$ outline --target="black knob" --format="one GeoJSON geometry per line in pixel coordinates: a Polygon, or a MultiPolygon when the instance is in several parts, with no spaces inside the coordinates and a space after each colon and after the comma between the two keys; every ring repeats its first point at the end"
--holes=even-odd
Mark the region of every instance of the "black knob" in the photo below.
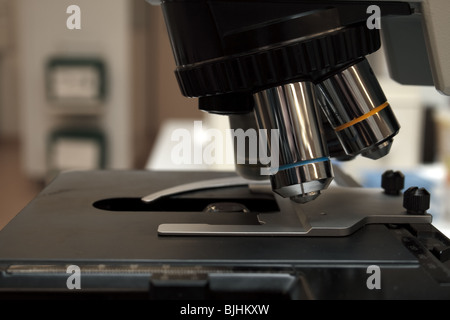
{"type": "Polygon", "coordinates": [[[388,170],[383,173],[382,178],[381,185],[384,190],[385,193],[389,195],[399,195],[401,190],[404,188],[404,182],[405,178],[403,174],[399,171],[388,170]]]}
{"type": "Polygon", "coordinates": [[[429,209],[430,205],[430,194],[425,188],[411,187],[404,192],[403,207],[407,209],[407,213],[412,214],[425,214],[427,209],[429,209]]]}

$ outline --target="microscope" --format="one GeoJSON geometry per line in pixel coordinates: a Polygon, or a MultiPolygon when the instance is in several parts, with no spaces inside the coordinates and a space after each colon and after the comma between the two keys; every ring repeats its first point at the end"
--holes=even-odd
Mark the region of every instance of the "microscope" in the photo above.
{"type": "Polygon", "coordinates": [[[182,95],[197,99],[200,110],[229,117],[230,129],[259,132],[258,148],[269,152],[271,161],[256,151],[248,140],[242,148],[235,148],[236,172],[207,172],[110,171],[68,172],[61,174],[38,195],[0,234],[0,294],[22,296],[51,292],[53,296],[66,297],[87,294],[170,299],[450,299],[450,240],[433,226],[429,192],[419,186],[405,186],[403,172],[387,170],[380,178],[380,189],[363,188],[333,163],[361,157],[377,160],[388,154],[401,127],[366,57],[381,48],[383,36],[392,77],[405,84],[433,85],[444,94],[450,94],[449,63],[445,58],[445,25],[450,7],[445,1],[409,1],[205,0],[167,1],[146,0],[162,9],[177,66],[175,72],[182,95]],[[397,40],[410,30],[401,24],[411,22],[420,24],[423,33],[413,36],[421,50],[406,52],[407,48],[395,47],[397,40]],[[67,266],[79,266],[82,285],[80,290],[67,289],[67,266]],[[427,50],[426,60],[419,54],[427,50]]]}

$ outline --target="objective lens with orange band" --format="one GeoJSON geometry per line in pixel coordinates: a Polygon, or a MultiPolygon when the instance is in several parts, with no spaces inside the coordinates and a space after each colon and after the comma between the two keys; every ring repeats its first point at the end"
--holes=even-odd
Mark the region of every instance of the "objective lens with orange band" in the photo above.
{"type": "Polygon", "coordinates": [[[361,155],[373,159],[381,158],[389,152],[394,137],[398,132],[400,127],[390,106],[367,60],[363,60],[329,77],[317,84],[318,90],[317,100],[335,133],[345,153],[350,156],[361,155]]]}
{"type": "Polygon", "coordinates": [[[335,131],[340,131],[347,128],[352,126],[355,124],[365,120],[378,113],[389,105],[389,104],[387,101],[379,106],[373,109],[365,114],[346,123],[335,128],[335,131]]]}

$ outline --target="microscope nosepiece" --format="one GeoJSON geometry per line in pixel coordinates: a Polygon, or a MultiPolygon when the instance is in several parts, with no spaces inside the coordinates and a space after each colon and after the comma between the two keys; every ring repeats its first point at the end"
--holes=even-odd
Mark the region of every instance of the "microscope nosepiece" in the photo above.
{"type": "MultiPolygon", "coordinates": [[[[270,134],[270,130],[279,130],[279,149],[272,147],[273,154],[279,151],[279,165],[269,165],[275,171],[269,171],[264,156],[241,156],[256,147],[255,142],[235,153],[237,172],[244,177],[260,179],[270,177],[273,191],[297,202],[307,202],[317,197],[330,183],[333,178],[330,157],[340,160],[351,160],[358,154],[374,160],[388,154],[394,135],[399,131],[399,125],[365,57],[381,48],[380,29],[367,27],[366,5],[350,5],[345,1],[247,1],[162,1],[162,7],[177,66],[175,72],[182,94],[187,97],[199,97],[199,109],[208,112],[236,117],[230,120],[231,128],[247,130],[256,126],[270,134]],[[192,16],[200,17],[193,24],[192,16]],[[257,176],[262,168],[266,174],[257,176]],[[256,123],[251,116],[254,112],[256,123]]],[[[383,4],[382,15],[411,15],[410,6],[399,2],[383,4]]]]}

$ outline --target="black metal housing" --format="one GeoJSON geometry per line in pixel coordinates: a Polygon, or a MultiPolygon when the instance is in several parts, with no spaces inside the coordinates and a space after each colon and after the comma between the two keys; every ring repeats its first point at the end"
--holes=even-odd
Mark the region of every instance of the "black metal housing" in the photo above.
{"type": "MultiPolygon", "coordinates": [[[[206,111],[225,114],[250,112],[253,108],[253,101],[250,96],[255,92],[271,87],[295,81],[309,81],[316,82],[356,62],[365,56],[378,50],[381,44],[379,30],[366,27],[368,2],[354,1],[232,1],[165,1],[161,3],[177,66],[175,72],[182,94],[189,97],[199,97],[199,108],[206,111]]],[[[373,1],[372,5],[379,5],[382,15],[409,15],[413,12],[408,3],[400,2],[373,1]]]]}
{"type": "MultiPolygon", "coordinates": [[[[70,172],[60,175],[50,184],[0,232],[0,299],[61,299],[86,298],[117,299],[130,298],[159,300],[225,299],[234,300],[265,299],[269,300],[324,299],[450,299],[450,241],[431,224],[417,223],[398,225],[379,223],[366,225],[347,236],[333,237],[274,237],[270,236],[248,237],[158,236],[158,224],[172,222],[232,224],[242,220],[246,214],[237,212],[207,213],[197,211],[205,205],[204,200],[243,201],[250,210],[269,209],[268,203],[275,201],[271,195],[251,193],[246,187],[234,187],[218,190],[197,191],[149,206],[130,199],[150,192],[199,179],[207,179],[230,176],[232,173],[184,172],[96,171],[92,172],[70,172]],[[71,274],[66,272],[69,265],[78,265],[81,271],[81,290],[70,290],[66,285],[71,274]],[[366,284],[371,275],[368,268],[375,265],[380,268],[381,289],[370,289],[366,284]],[[105,199],[117,199],[100,202],[105,199]]],[[[251,213],[246,223],[254,223],[251,213]]]]}

